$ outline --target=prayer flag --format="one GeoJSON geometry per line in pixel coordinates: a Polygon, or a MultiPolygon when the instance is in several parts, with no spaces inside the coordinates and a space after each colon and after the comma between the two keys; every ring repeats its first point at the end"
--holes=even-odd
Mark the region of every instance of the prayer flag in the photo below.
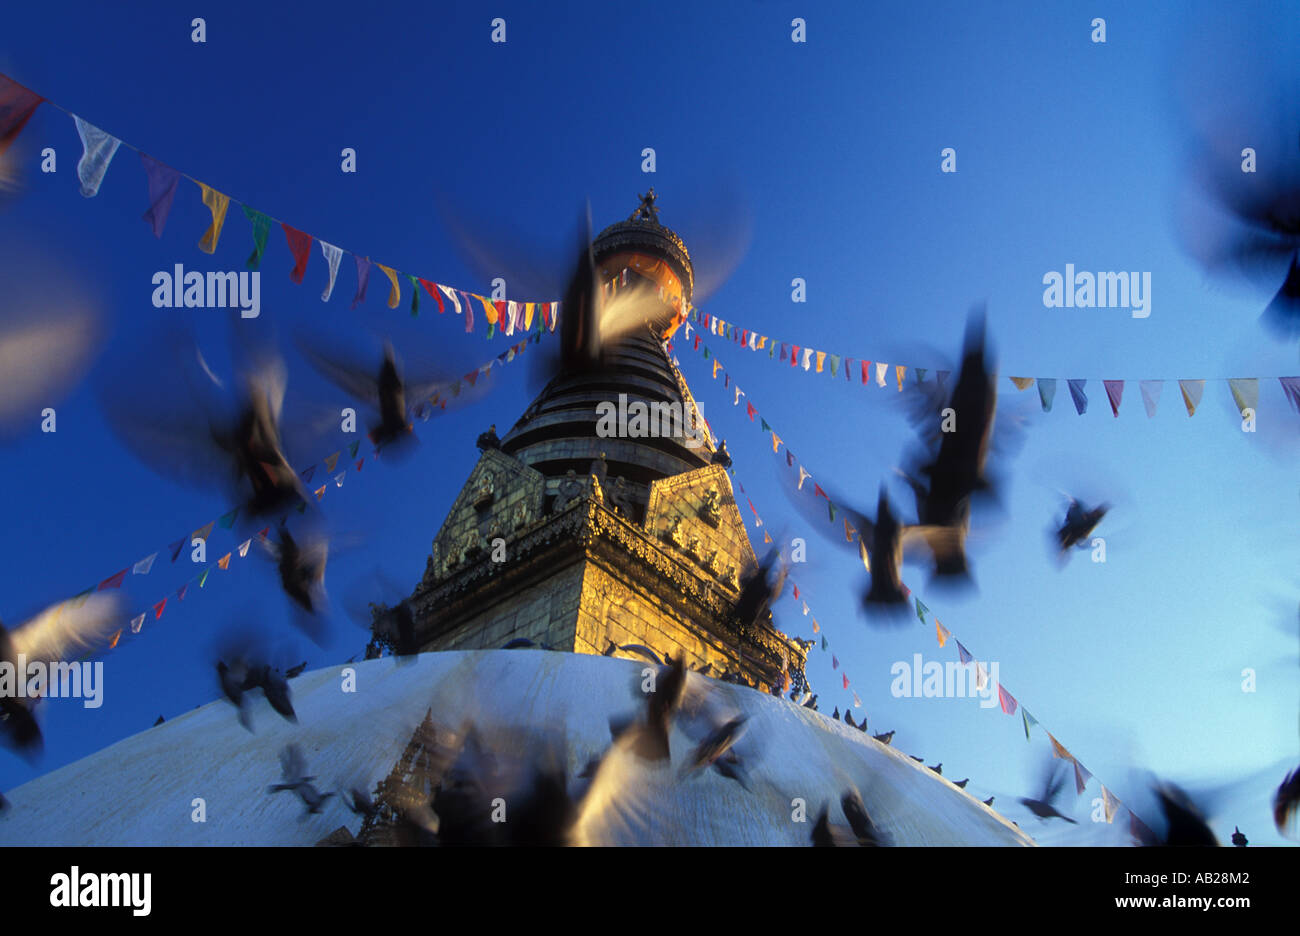
{"type": "Polygon", "coordinates": [[[155,237],[160,238],[171,210],[180,176],[179,172],[141,152],[141,159],[146,173],[150,207],[141,218],[151,225],[155,237]]]}
{"type": "Polygon", "coordinates": [[[212,217],[212,221],[199,243],[199,249],[211,255],[215,252],[223,227],[229,203],[229,197],[200,182],[197,183],[202,191],[202,201],[210,210],[212,217]]]}

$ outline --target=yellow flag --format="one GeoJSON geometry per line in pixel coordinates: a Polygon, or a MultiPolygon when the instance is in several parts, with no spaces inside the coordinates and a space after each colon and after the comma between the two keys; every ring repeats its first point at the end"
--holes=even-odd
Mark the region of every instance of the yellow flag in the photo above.
{"type": "Polygon", "coordinates": [[[525,314],[524,327],[525,331],[530,330],[534,312],[535,302],[527,302],[525,305],[525,314]]]}
{"type": "Polygon", "coordinates": [[[714,360],[712,376],[714,380],[721,365],[719,361],[716,359],[714,360]]]}
{"type": "Polygon", "coordinates": [[[376,264],[385,274],[390,281],[391,287],[387,305],[391,309],[397,308],[400,302],[400,290],[395,270],[381,264],[376,264]]]}
{"type": "Polygon", "coordinates": [[[816,351],[816,372],[820,374],[823,370],[823,364],[827,353],[822,351],[816,351]]]}
{"type": "Polygon", "coordinates": [[[865,545],[859,536],[858,543],[860,557],[866,571],[870,572],[870,566],[869,557],[865,545]]]}
{"type": "Polygon", "coordinates": [[[210,522],[207,525],[193,532],[191,538],[206,541],[214,527],[214,522],[210,522]]]}
{"type": "Polygon", "coordinates": [[[1011,377],[1010,379],[1017,388],[1017,389],[1022,390],[1026,389],[1033,384],[1035,378],[1011,377]]]}
{"type": "Polygon", "coordinates": [[[947,640],[950,635],[949,631],[941,625],[937,618],[935,619],[937,638],[940,647],[945,646],[947,640]]]}
{"type": "Polygon", "coordinates": [[[779,436],[778,437],[774,431],[772,433],[772,442],[773,450],[774,454],[777,453],[779,445],[783,442],[782,441],[779,436]]]}
{"type": "Polygon", "coordinates": [[[229,197],[200,182],[198,184],[202,192],[202,201],[211,210],[212,222],[199,243],[199,248],[210,255],[214,253],[224,224],[229,202],[229,197]]]}
{"type": "Polygon", "coordinates": [[[478,296],[485,312],[486,318],[489,324],[496,324],[498,321],[498,314],[495,306],[487,297],[478,296]]]}
{"type": "Polygon", "coordinates": [[[896,376],[899,392],[902,392],[905,373],[908,368],[904,365],[896,365],[895,369],[896,371],[896,376]]]}
{"type": "Polygon", "coordinates": [[[217,567],[223,570],[227,570],[231,559],[232,553],[228,552],[225,556],[218,560],[217,567]]]}
{"type": "Polygon", "coordinates": [[[1179,380],[1180,388],[1189,417],[1193,416],[1201,400],[1205,382],[1203,378],[1196,380],[1179,380]]]}

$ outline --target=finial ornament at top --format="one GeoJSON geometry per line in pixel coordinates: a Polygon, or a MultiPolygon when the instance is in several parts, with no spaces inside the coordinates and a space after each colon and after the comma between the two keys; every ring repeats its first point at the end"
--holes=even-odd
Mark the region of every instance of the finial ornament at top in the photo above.
{"type": "Polygon", "coordinates": [[[658,217],[658,209],[655,204],[656,196],[653,187],[650,187],[647,193],[643,196],[637,193],[641,203],[631,216],[628,221],[641,221],[659,224],[658,217]]]}

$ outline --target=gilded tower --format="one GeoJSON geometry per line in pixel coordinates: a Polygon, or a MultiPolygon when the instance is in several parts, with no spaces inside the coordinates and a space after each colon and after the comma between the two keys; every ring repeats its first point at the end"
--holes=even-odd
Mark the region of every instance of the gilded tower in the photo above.
{"type": "Polygon", "coordinates": [[[563,373],[551,380],[502,439],[489,432],[479,439],[482,454],[436,535],[424,576],[409,600],[420,650],[498,649],[515,641],[579,653],[683,659],[690,668],[769,691],[782,684],[787,671],[795,688],[802,687],[806,648],[773,628],[769,616],[755,624],[738,621],[734,613],[742,585],[759,565],[734,499],[726,464],[707,432],[629,437],[600,431],[600,405],[617,405],[622,394],[627,408],[675,405],[704,429],[690,391],[665,349],[663,337],[692,299],[693,271],[687,247],[675,233],[659,223],[652,189],[632,216],[603,230],[592,243],[596,270],[603,290],[650,286],[655,312],[607,352],[603,368],[591,373],[563,373]]]}

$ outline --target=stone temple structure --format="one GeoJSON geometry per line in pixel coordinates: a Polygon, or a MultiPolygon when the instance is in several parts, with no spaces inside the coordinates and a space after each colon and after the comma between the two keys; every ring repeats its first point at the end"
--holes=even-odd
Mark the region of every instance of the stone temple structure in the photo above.
{"type": "MultiPolygon", "coordinates": [[[[478,440],[482,454],[438,531],[424,576],[405,603],[415,624],[411,639],[420,652],[339,664],[299,674],[290,681],[296,721],[282,719],[259,693],[250,693],[248,729],[222,697],[6,792],[12,808],[0,812],[0,845],[404,845],[397,817],[425,815],[437,789],[456,789],[462,779],[433,770],[438,738],[470,726],[485,748],[508,762],[540,742],[552,743],[570,791],[584,791],[569,843],[603,845],[805,845],[813,843],[819,816],[845,830],[845,791],[856,793],[889,845],[1033,845],[1031,838],[987,805],[886,741],[770,691],[780,685],[803,690],[806,647],[775,630],[767,618],[741,626],[735,613],[743,582],[758,564],[733,496],[725,453],[680,435],[607,434],[597,409],[602,401],[693,407],[696,403],[661,343],[692,296],[693,274],[686,246],[658,221],[652,192],[632,218],[603,230],[594,241],[595,264],[612,291],[647,279],[662,301],[598,372],[556,376],[501,439],[491,430],[478,440]],[[612,742],[614,720],[646,709],[645,673],[650,656],[684,661],[688,691],[746,730],[731,750],[736,767],[690,770],[699,739],[685,712],[668,726],[669,757],[652,764],[612,742]],[[284,753],[295,747],[325,798],[310,811],[281,785],[284,753]],[[360,791],[374,802],[363,819],[348,791],[360,791]]],[[[474,780],[486,794],[515,803],[524,788],[486,767],[474,780]]]]}
{"type": "Polygon", "coordinates": [[[596,373],[563,374],[552,380],[499,442],[492,432],[479,440],[483,452],[436,536],[424,577],[409,600],[416,620],[416,641],[422,650],[494,649],[520,639],[554,650],[624,656],[644,654],[683,659],[689,668],[768,691],[788,674],[793,688],[802,688],[806,649],[763,622],[743,629],[732,616],[742,584],[758,563],[733,496],[730,478],[700,419],[698,437],[681,430],[687,419],[667,423],[652,414],[695,415],[695,400],[663,347],[663,337],[691,297],[693,270],[687,248],[675,233],[658,222],[652,189],[632,218],[604,229],[592,244],[599,278],[610,291],[647,285],[663,299],[596,373]],[[619,406],[621,396],[630,411],[643,404],[652,415],[644,437],[610,437],[600,431],[598,405],[619,406]]]}

